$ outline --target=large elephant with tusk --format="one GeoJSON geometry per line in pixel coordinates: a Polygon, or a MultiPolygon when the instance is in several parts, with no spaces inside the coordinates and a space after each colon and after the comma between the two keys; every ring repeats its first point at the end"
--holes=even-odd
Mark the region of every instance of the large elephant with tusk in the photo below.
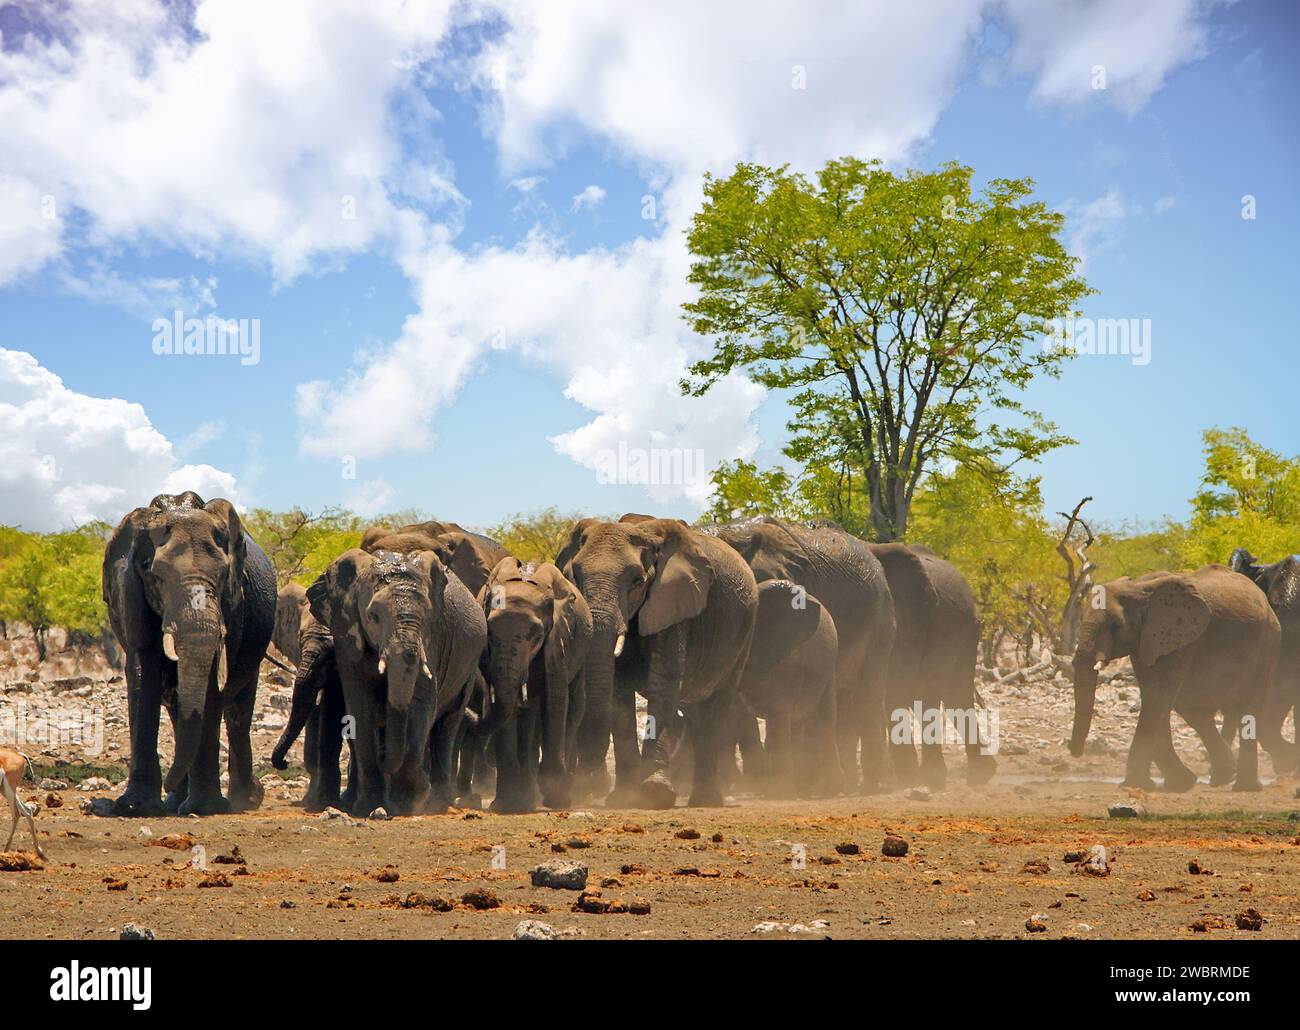
{"type": "Polygon", "coordinates": [[[201,815],[257,807],[262,791],[253,774],[250,734],[259,667],[272,634],[276,604],[275,577],[270,561],[244,530],[235,508],[223,498],[206,502],[194,492],[160,496],[123,517],[107,544],[102,573],[102,590],[112,629],[125,653],[131,745],[131,769],[126,791],[114,802],[114,815],[130,816],[158,815],[165,811],[201,815]],[[160,709],[166,704],[174,728],[175,755],[165,780],[161,777],[157,746],[160,709]],[[224,717],[229,745],[229,798],[221,796],[219,768],[220,726],[224,717]]]}
{"type": "Polygon", "coordinates": [[[330,630],[349,720],[355,720],[354,767],[357,784],[352,813],[365,816],[381,806],[394,816],[444,810],[450,802],[455,744],[469,693],[478,677],[478,661],[486,640],[486,620],[475,598],[430,549],[401,553],[378,547],[372,552],[354,548],[342,554],[307,591],[312,616],[330,630]]]}

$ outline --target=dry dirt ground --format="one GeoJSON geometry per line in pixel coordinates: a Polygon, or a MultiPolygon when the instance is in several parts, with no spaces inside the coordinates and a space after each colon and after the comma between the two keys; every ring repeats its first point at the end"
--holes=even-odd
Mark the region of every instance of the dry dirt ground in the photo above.
{"type": "MultiPolygon", "coordinates": [[[[932,938],[1300,937],[1300,807],[1294,780],[1276,781],[1264,758],[1265,791],[1246,795],[1202,784],[1186,795],[1138,795],[1118,787],[1139,696],[1124,679],[1102,686],[1090,754],[1076,761],[1067,754],[1071,699],[1064,683],[981,688],[999,717],[1001,768],[992,785],[975,791],[962,784],[963,758],[952,748],[950,787],[924,800],[901,789],[873,796],[790,802],[737,795],[725,809],[608,810],[595,803],[578,810],[511,817],[467,811],[379,822],[310,815],[293,806],[307,781],[266,771],[262,810],[239,816],[126,820],[81,814],[84,799],[115,796],[120,786],[78,789],[91,775],[120,780],[127,751],[122,685],[109,670],[54,667],[60,675],[30,677],[0,654],[0,740],[11,741],[21,713],[26,741],[39,725],[62,727],[62,738],[26,748],[46,775],[68,786],[24,784],[23,796],[41,803],[36,823],[49,859],[23,871],[0,871],[0,937],[111,938],[129,921],[160,937],[505,938],[525,919],[545,921],[558,935],[585,938],[932,938]],[[551,860],[580,862],[588,868],[589,908],[613,902],[612,912],[574,911],[580,892],[531,886],[530,869],[551,860]],[[1095,877],[1064,857],[1105,846],[1110,875],[1095,877]],[[103,740],[69,744],[67,728],[99,715],[103,740]],[[1109,818],[1107,805],[1128,801],[1145,807],[1144,818],[1109,818]],[[881,855],[885,834],[897,834],[910,845],[904,858],[881,855]],[[1260,931],[1236,928],[1236,916],[1251,908],[1264,917],[1260,931]],[[202,847],[206,870],[192,864],[192,845],[202,847]]],[[[260,695],[256,755],[266,760],[287,706],[287,685],[268,679],[260,695]]],[[[1208,770],[1199,742],[1179,725],[1179,748],[1193,769],[1208,770]]],[[[0,855],[0,866],[36,856],[0,855]]],[[[22,825],[14,849],[31,847],[22,825]]]]}

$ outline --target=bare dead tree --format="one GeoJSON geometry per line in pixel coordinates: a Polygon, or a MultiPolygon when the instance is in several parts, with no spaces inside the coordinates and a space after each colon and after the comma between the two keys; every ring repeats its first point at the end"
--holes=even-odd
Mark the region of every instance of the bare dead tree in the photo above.
{"type": "Polygon", "coordinates": [[[1085,496],[1068,516],[1063,512],[1057,513],[1068,520],[1057,549],[1066,565],[1065,578],[1068,590],[1059,621],[1060,629],[1057,640],[1053,642],[1053,650],[1058,653],[1068,654],[1073,652],[1077,643],[1083,600],[1092,590],[1095,566],[1085,551],[1095,540],[1092,530],[1080,515],[1080,511],[1093,497],[1085,496]],[[1076,529],[1082,529],[1086,539],[1071,548],[1076,529]]]}

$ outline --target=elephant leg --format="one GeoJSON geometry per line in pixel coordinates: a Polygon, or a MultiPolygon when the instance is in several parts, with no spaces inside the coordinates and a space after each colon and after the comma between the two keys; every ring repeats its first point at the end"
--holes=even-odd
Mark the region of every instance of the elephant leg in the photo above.
{"type": "MultiPolygon", "coordinates": [[[[1153,755],[1164,779],[1164,790],[1172,792],[1184,792],[1191,789],[1197,782],[1197,775],[1183,763],[1173,745],[1172,730],[1168,733],[1153,732],[1153,755]]],[[[1217,732],[1212,735],[1217,737],[1217,732]]]]}
{"type": "MultiPolygon", "coordinates": [[[[1195,731],[1205,747],[1211,764],[1210,785],[1221,786],[1230,783],[1235,775],[1235,762],[1231,748],[1217,726],[1214,710],[1200,707],[1186,710],[1176,707],[1176,711],[1195,731]]],[[[1231,725],[1232,715],[1225,712],[1224,731],[1231,725]]],[[[1165,786],[1170,786],[1167,776],[1165,786]]]]}
{"type": "Polygon", "coordinates": [[[234,694],[234,701],[224,709],[224,719],[228,743],[228,761],[229,783],[228,794],[230,811],[239,812],[255,809],[260,806],[263,795],[263,788],[253,775],[253,758],[251,742],[251,731],[256,695],[256,681],[251,684],[242,686],[241,692],[234,694]]]}
{"type": "MultiPolygon", "coordinates": [[[[659,634],[649,648],[648,682],[646,687],[647,707],[647,732],[642,753],[640,773],[640,802],[644,807],[666,809],[674,806],[678,792],[672,782],[669,766],[672,755],[672,741],[679,705],[685,657],[685,643],[679,624],[659,634]]],[[[696,747],[697,782],[700,761],[711,761],[716,776],[716,754],[705,756],[702,748],[696,747]]],[[[709,738],[716,744],[716,736],[709,738]]]]}
{"type": "Polygon", "coordinates": [[[693,750],[692,791],[689,802],[692,807],[723,807],[725,800],[718,776],[719,760],[722,754],[722,729],[731,723],[730,713],[735,700],[734,688],[716,690],[708,699],[685,709],[693,750]]]}
{"type": "MultiPolygon", "coordinates": [[[[345,711],[340,691],[327,689],[323,693],[314,718],[309,721],[308,730],[315,725],[314,767],[310,788],[313,804],[321,807],[308,810],[321,810],[342,805],[343,800],[340,795],[340,758],[344,740],[343,734],[345,711]]],[[[308,746],[305,742],[305,753],[308,746]]]]}
{"type": "MultiPolygon", "coordinates": [[[[1270,755],[1275,771],[1280,775],[1294,772],[1300,762],[1300,740],[1288,741],[1281,732],[1288,713],[1295,700],[1296,690],[1285,674],[1279,674],[1275,686],[1268,692],[1263,705],[1263,714],[1258,725],[1258,738],[1270,755]]],[[[1230,715],[1235,727],[1240,725],[1243,712],[1240,708],[1230,712],[1225,708],[1225,732],[1228,728],[1230,715]]]]}
{"type": "Polygon", "coordinates": [[[474,791],[475,776],[479,771],[484,759],[485,734],[480,725],[470,725],[469,719],[463,719],[457,751],[458,757],[455,806],[461,808],[478,809],[482,807],[482,797],[474,791]]]}
{"type": "Polygon", "coordinates": [[[923,783],[932,790],[939,791],[945,789],[947,771],[943,751],[949,725],[955,725],[952,719],[952,713],[946,710],[939,699],[927,696],[923,701],[922,710],[926,719],[934,720],[938,727],[938,739],[933,739],[933,733],[928,738],[923,730],[921,737],[921,778],[923,783]]]}
{"type": "Polygon", "coordinates": [[[1153,791],[1156,786],[1150,775],[1152,757],[1160,736],[1168,737],[1170,708],[1157,691],[1147,691],[1143,694],[1139,716],[1130,748],[1123,785],[1153,791]]]}
{"type": "Polygon", "coordinates": [[[515,711],[500,722],[492,736],[492,741],[497,767],[496,794],[490,807],[492,812],[505,813],[518,813],[524,811],[521,786],[519,731],[519,712],[515,711]]]}
{"type": "Polygon", "coordinates": [[[525,811],[536,811],[539,792],[538,770],[539,762],[540,713],[536,701],[530,698],[529,703],[520,709],[517,725],[517,742],[519,761],[520,783],[520,796],[525,811]]]}
{"type": "Polygon", "coordinates": [[[176,812],[183,817],[192,813],[199,815],[222,814],[230,810],[230,804],[220,791],[220,734],[222,722],[222,705],[219,693],[213,685],[208,688],[201,725],[199,747],[188,777],[188,793],[176,812]]]}
{"type": "Polygon", "coordinates": [[[810,793],[814,796],[825,796],[837,794],[845,788],[845,778],[840,765],[839,754],[835,745],[837,719],[836,694],[831,684],[827,682],[816,709],[809,717],[803,720],[803,759],[808,770],[807,777],[810,793]]]}
{"type": "Polygon", "coordinates": [[[611,724],[615,755],[615,776],[613,788],[605,802],[608,807],[631,807],[637,803],[639,796],[637,786],[640,769],[640,751],[637,739],[636,704],[634,691],[615,686],[611,702],[611,724]]]}
{"type": "Polygon", "coordinates": [[[431,795],[427,810],[437,813],[445,812],[454,801],[453,769],[455,754],[455,745],[463,715],[463,704],[437,720],[430,736],[431,761],[428,785],[431,795]]]}
{"type": "Polygon", "coordinates": [[[350,718],[349,731],[355,734],[352,740],[354,762],[349,777],[349,790],[353,789],[355,779],[355,791],[349,811],[354,815],[364,817],[375,809],[385,805],[384,779],[378,760],[375,702],[365,685],[349,686],[345,684],[344,690],[346,707],[350,718]]]}
{"type": "Polygon", "coordinates": [[[160,656],[155,652],[128,653],[126,663],[131,764],[126,790],[114,801],[113,814],[119,816],[158,816],[164,811],[161,797],[162,777],[157,748],[161,703],[161,683],[160,656]]]}
{"type": "Polygon", "coordinates": [[[868,793],[880,790],[885,774],[885,751],[887,743],[882,672],[869,667],[861,714],[861,743],[862,789],[868,793]]]}
{"type": "Polygon", "coordinates": [[[1255,734],[1243,732],[1239,752],[1236,775],[1233,785],[1233,791],[1243,792],[1258,791],[1262,789],[1258,774],[1258,748],[1259,742],[1255,734]]]}
{"type": "Polygon", "coordinates": [[[529,690],[530,705],[540,705],[536,721],[540,722],[541,745],[541,787],[543,804],[550,808],[567,808],[571,802],[571,786],[567,769],[566,740],[570,694],[570,684],[559,664],[548,660],[545,664],[545,686],[539,691],[529,690]]]}
{"type": "Polygon", "coordinates": [[[743,709],[743,705],[735,704],[733,708],[741,710],[738,718],[732,719],[737,728],[737,742],[739,746],[742,762],[743,783],[751,790],[760,787],[766,775],[766,756],[757,718],[743,709]]]}
{"type": "Polygon", "coordinates": [[[914,703],[910,695],[915,692],[909,686],[890,685],[888,703],[888,753],[896,787],[910,787],[921,783],[922,770],[918,762],[917,746],[922,727],[914,724],[914,703]]]}
{"type": "Polygon", "coordinates": [[[783,799],[796,796],[794,777],[794,756],[795,742],[789,709],[783,706],[769,711],[766,723],[767,735],[767,777],[763,792],[764,796],[783,799]]]}
{"type": "Polygon", "coordinates": [[[840,763],[846,782],[846,789],[857,791],[861,783],[858,750],[863,706],[860,698],[852,690],[836,688],[836,703],[838,716],[837,727],[837,743],[836,747],[840,763]]]}

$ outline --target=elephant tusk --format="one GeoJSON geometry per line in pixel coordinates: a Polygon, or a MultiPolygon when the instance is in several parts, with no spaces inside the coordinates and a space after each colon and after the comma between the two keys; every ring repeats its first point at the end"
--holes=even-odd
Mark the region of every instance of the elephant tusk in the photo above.
{"type": "Polygon", "coordinates": [[[218,676],[218,690],[224,690],[228,677],[227,651],[224,638],[220,644],[219,653],[218,676]]]}
{"type": "Polygon", "coordinates": [[[432,674],[426,662],[425,664],[422,664],[422,672],[425,677],[431,680],[433,679],[432,674]]]}
{"type": "Polygon", "coordinates": [[[528,693],[527,682],[525,681],[521,686],[521,704],[527,705],[528,701],[528,693]]]}
{"type": "Polygon", "coordinates": [[[268,653],[264,655],[264,660],[283,671],[292,675],[297,675],[297,669],[277,659],[268,653]]]}
{"type": "Polygon", "coordinates": [[[178,657],[176,653],[174,635],[170,631],[163,634],[163,650],[166,657],[173,661],[178,661],[178,657]]]}
{"type": "Polygon", "coordinates": [[[621,654],[623,650],[625,641],[625,633],[620,633],[616,640],[613,653],[615,658],[618,658],[621,654]]]}
{"type": "Polygon", "coordinates": [[[386,657],[381,654],[378,663],[378,671],[382,676],[386,670],[386,657]]]}

